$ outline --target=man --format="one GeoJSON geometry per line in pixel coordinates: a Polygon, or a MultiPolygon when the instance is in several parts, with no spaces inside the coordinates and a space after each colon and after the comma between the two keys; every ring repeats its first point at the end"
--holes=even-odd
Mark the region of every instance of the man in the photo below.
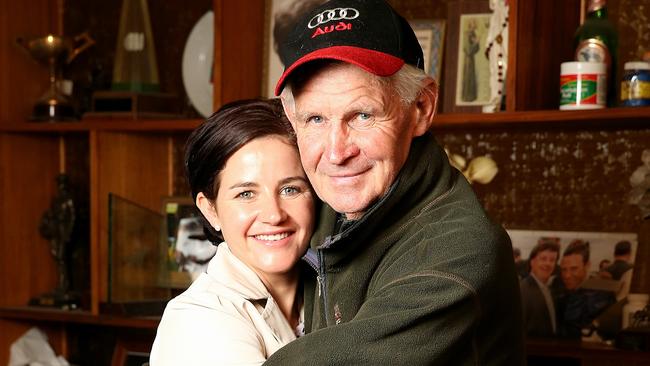
{"type": "Polygon", "coordinates": [[[268,365],[516,365],[524,362],[520,298],[510,242],[504,230],[489,220],[466,181],[458,171],[451,168],[445,153],[429,132],[437,99],[437,83],[423,72],[423,53],[409,24],[384,1],[335,0],[318,7],[300,20],[279,51],[286,68],[276,88],[297,136],[303,166],[318,196],[325,202],[319,216],[320,224],[312,240],[312,250],[305,256],[318,274],[316,283],[305,278],[305,327],[308,334],[282,348],[268,359],[268,365]]]}
{"type": "Polygon", "coordinates": [[[590,265],[589,243],[576,239],[570,243],[564,251],[560,264],[562,281],[566,292],[559,295],[557,309],[559,320],[559,334],[564,337],[571,338],[580,338],[584,330],[589,330],[593,329],[592,321],[609,306],[617,302],[613,292],[586,288],[582,287],[588,276],[590,265]]]}
{"type": "Polygon", "coordinates": [[[624,240],[619,242],[615,245],[614,254],[614,262],[608,267],[604,270],[615,280],[621,280],[624,274],[634,267],[630,264],[631,258],[631,244],[628,240],[624,240]]]}
{"type": "Polygon", "coordinates": [[[564,251],[560,266],[561,272],[561,277],[566,290],[573,291],[578,289],[588,277],[587,275],[591,264],[589,258],[589,243],[578,239],[571,242],[564,251]]]}
{"type": "Polygon", "coordinates": [[[541,239],[532,250],[529,259],[530,266],[531,270],[529,275],[522,280],[520,284],[522,299],[524,318],[524,328],[527,335],[534,337],[550,337],[556,334],[556,317],[554,301],[549,286],[558,259],[560,247],[558,242],[550,239],[541,239]]]}
{"type": "Polygon", "coordinates": [[[516,273],[520,279],[527,277],[530,271],[530,265],[528,260],[521,257],[521,250],[518,248],[513,248],[514,261],[515,265],[516,273]]]}

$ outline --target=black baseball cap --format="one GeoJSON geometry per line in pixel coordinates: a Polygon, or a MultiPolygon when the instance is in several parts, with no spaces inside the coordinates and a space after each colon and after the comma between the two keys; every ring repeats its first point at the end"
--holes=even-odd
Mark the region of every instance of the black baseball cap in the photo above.
{"type": "Polygon", "coordinates": [[[289,76],[300,66],[311,61],[325,59],[337,60],[353,64],[368,72],[380,76],[389,76],[394,74],[406,63],[424,70],[424,62],[422,49],[409,23],[402,17],[384,0],[332,0],[312,10],[299,20],[293,31],[289,33],[278,49],[280,58],[285,66],[285,70],[276,85],[275,96],[279,95],[284,87],[289,76]]]}

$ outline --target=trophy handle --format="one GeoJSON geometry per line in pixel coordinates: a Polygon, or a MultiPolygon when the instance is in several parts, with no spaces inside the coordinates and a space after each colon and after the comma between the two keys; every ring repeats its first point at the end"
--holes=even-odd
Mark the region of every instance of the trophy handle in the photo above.
{"type": "Polygon", "coordinates": [[[22,47],[26,52],[30,53],[29,47],[28,47],[27,43],[28,41],[23,37],[17,37],[15,41],[16,41],[16,44],[22,47]]]}
{"type": "Polygon", "coordinates": [[[66,60],[66,63],[70,63],[76,56],[85,50],[89,47],[95,44],[95,40],[91,38],[87,31],[80,34],[74,37],[74,43],[76,44],[82,42],[79,46],[73,49],[66,60]]]}

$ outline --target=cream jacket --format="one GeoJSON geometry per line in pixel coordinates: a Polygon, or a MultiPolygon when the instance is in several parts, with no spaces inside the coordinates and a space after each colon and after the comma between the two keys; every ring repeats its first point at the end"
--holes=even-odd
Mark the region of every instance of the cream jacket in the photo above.
{"type": "Polygon", "coordinates": [[[296,338],[294,330],[284,317],[276,303],[261,281],[253,271],[231,253],[226,243],[222,243],[208,265],[207,272],[200,275],[185,292],[170,301],[167,305],[158,328],[156,337],[150,355],[150,366],[184,365],[260,365],[273,353],[281,347],[296,338]]]}

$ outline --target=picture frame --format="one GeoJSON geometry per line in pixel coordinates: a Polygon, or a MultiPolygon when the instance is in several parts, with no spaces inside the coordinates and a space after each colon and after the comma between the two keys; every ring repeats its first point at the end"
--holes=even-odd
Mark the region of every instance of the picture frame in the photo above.
{"type": "Polygon", "coordinates": [[[443,113],[481,113],[483,105],[487,105],[490,97],[489,79],[490,75],[489,65],[485,52],[487,32],[489,28],[489,22],[491,15],[488,0],[472,1],[465,0],[448,2],[447,49],[445,53],[445,65],[444,87],[442,91],[443,113]],[[476,77],[472,77],[468,70],[476,70],[476,77]],[[471,51],[466,58],[465,51],[471,51]],[[464,51],[464,46],[469,47],[464,51]]]}
{"type": "Polygon", "coordinates": [[[216,252],[216,247],[205,237],[200,212],[191,198],[183,196],[170,196],[162,199],[162,210],[163,218],[160,249],[161,253],[161,262],[160,281],[163,285],[173,288],[180,289],[187,288],[195,278],[207,268],[207,264],[216,252]]]}
{"type": "Polygon", "coordinates": [[[136,339],[119,338],[116,342],[113,353],[111,362],[111,366],[142,366],[149,365],[149,359],[151,347],[151,342],[148,342],[136,339]]]}
{"type": "Polygon", "coordinates": [[[637,233],[619,232],[593,232],[530,230],[507,230],[512,243],[513,255],[520,283],[524,314],[528,311],[533,315],[526,317],[526,328],[530,335],[539,336],[538,332],[544,329],[544,317],[532,309],[539,309],[538,296],[532,287],[532,283],[541,281],[545,283],[555,307],[556,331],[555,335],[559,337],[571,337],[565,330],[575,326],[572,319],[565,319],[564,314],[579,315],[580,319],[599,324],[599,332],[603,334],[613,334],[620,330],[621,306],[630,290],[635,267],[639,242],[637,233]],[[547,267],[553,253],[548,247],[549,242],[559,247],[559,251],[555,256],[555,268],[548,279],[543,278],[544,272],[551,270],[547,267]],[[568,299],[572,305],[590,303],[589,308],[572,307],[570,313],[561,311],[566,308],[568,299]],[[566,250],[570,247],[577,248],[586,248],[586,257],[581,250],[566,250]],[[537,252],[537,261],[533,262],[530,257],[533,252],[537,252]],[[531,281],[532,276],[537,281],[531,281]],[[620,255],[625,251],[627,255],[620,255]]]}
{"type": "Polygon", "coordinates": [[[274,97],[274,93],[275,85],[284,70],[284,67],[276,51],[276,37],[278,42],[290,29],[293,23],[299,15],[327,1],[328,0],[265,0],[265,14],[264,57],[262,78],[261,95],[268,98],[274,97]]]}
{"type": "Polygon", "coordinates": [[[423,52],[425,67],[425,72],[438,82],[440,88],[442,84],[441,75],[445,42],[446,23],[446,19],[416,19],[408,21],[413,29],[416,36],[422,48],[423,52]]]}

